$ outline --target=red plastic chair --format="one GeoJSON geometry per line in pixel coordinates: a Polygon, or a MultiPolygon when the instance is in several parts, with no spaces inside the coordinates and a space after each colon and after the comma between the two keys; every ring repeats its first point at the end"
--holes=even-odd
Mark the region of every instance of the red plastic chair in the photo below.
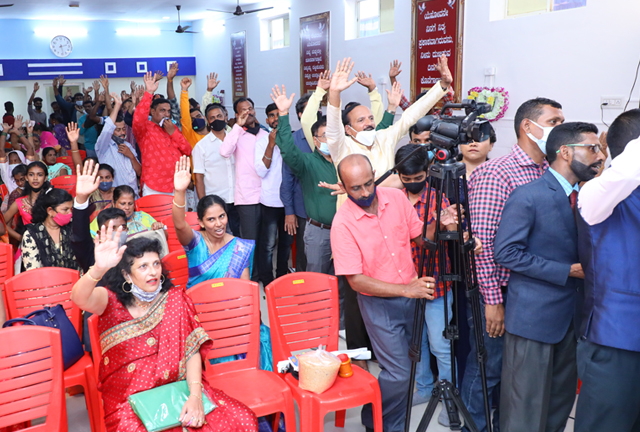
{"type": "Polygon", "coordinates": [[[167,254],[162,260],[163,270],[167,270],[167,278],[177,287],[186,290],[186,286],[188,282],[189,276],[188,261],[184,249],[181,251],[177,251],[167,254]]]}
{"type": "MultiPolygon", "coordinates": [[[[298,272],[279,277],[265,288],[270,321],[273,356],[273,364],[286,359],[294,352],[326,345],[327,352],[338,350],[339,309],[338,302],[338,282],[336,277],[317,273],[305,272],[298,272]]],[[[344,427],[346,409],[371,403],[373,407],[374,431],[382,432],[382,409],[380,389],[376,378],[359,367],[352,365],[354,375],[348,378],[337,377],[333,386],[321,395],[300,389],[298,382],[291,374],[286,374],[284,378],[291,390],[299,408],[301,422],[300,427],[301,432],[317,432],[323,430],[325,414],[336,411],[335,420],[336,427],[344,427]]]]}
{"type": "Polygon", "coordinates": [[[1,184],[3,185],[0,185],[0,195],[2,200],[4,200],[5,196],[9,193],[8,190],[7,186],[5,184],[1,184]]]}
{"type": "Polygon", "coordinates": [[[286,431],[296,431],[295,410],[292,395],[287,385],[273,372],[260,370],[260,311],[259,284],[245,280],[224,278],[202,282],[190,288],[187,293],[192,298],[201,324],[213,341],[213,347],[209,352],[205,361],[205,373],[210,383],[230,396],[242,402],[252,409],[258,417],[277,413],[273,427],[277,432],[280,412],[284,413],[286,431]],[[208,360],[245,353],[247,358],[213,365],[208,360]]]}
{"type": "Polygon", "coordinates": [[[56,158],[56,162],[58,163],[62,163],[66,165],[70,168],[72,174],[76,172],[76,168],[74,165],[73,160],[71,156],[61,156],[56,158]]]}
{"type": "Polygon", "coordinates": [[[66,405],[64,395],[62,350],[59,330],[36,326],[20,326],[4,329],[0,333],[0,429],[30,422],[46,416],[45,423],[28,427],[29,431],[36,432],[67,431],[66,405]]]}
{"type": "MultiPolygon", "coordinates": [[[[168,240],[167,240],[169,251],[173,252],[177,251],[184,252],[184,248],[183,247],[178,240],[172,216],[169,216],[159,221],[167,226],[168,240]]],[[[201,227],[198,221],[197,212],[186,212],[185,217],[186,221],[194,230],[199,231],[201,227]]]]}
{"type": "Polygon", "coordinates": [[[13,249],[12,245],[5,243],[0,243],[0,288],[2,292],[2,298],[5,310],[7,315],[7,319],[13,318],[9,313],[7,303],[6,291],[4,286],[4,282],[8,279],[14,276],[13,253],[13,249]]]}
{"type": "MultiPolygon", "coordinates": [[[[6,280],[5,285],[8,312],[11,317],[20,317],[48,305],[61,304],[65,310],[81,339],[83,327],[81,311],[72,302],[70,298],[71,289],[80,277],[78,271],[64,268],[52,267],[47,267],[27,271],[6,280]]],[[[95,430],[96,418],[99,412],[99,403],[93,363],[89,355],[86,353],[81,359],[64,372],[64,385],[66,389],[75,386],[83,386],[92,431],[95,430]]]]}
{"type": "Polygon", "coordinates": [[[152,216],[156,221],[160,221],[172,215],[172,204],[174,197],[167,195],[158,194],[156,195],[150,195],[136,199],[136,206],[137,210],[146,212],[152,216]]]}
{"type": "MultiPolygon", "coordinates": [[[[96,382],[99,382],[99,369],[102,359],[100,339],[100,335],[98,327],[99,315],[93,315],[87,319],[91,346],[96,382]]],[[[99,414],[98,425],[99,427],[98,432],[102,432],[106,431],[104,407],[102,401],[102,394],[98,390],[99,400],[99,414]]]]}
{"type": "Polygon", "coordinates": [[[77,176],[75,175],[66,175],[64,176],[60,176],[53,179],[50,182],[53,187],[66,190],[75,198],[76,194],[76,190],[77,176]]]}

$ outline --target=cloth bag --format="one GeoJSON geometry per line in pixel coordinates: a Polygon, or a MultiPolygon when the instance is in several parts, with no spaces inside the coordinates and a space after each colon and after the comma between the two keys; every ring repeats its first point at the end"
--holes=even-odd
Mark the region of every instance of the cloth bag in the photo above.
{"type": "Polygon", "coordinates": [[[4,323],[3,328],[12,326],[18,323],[22,323],[25,325],[35,325],[59,329],[61,338],[62,349],[64,370],[66,370],[72,366],[83,357],[84,351],[79,336],[66,314],[62,305],[56,305],[52,307],[46,307],[40,310],[34,311],[22,318],[10,319],[4,323]]]}
{"type": "MultiPolygon", "coordinates": [[[[127,398],[134,412],[144,425],[148,432],[158,432],[180,426],[179,418],[183,407],[189,396],[189,390],[187,382],[184,380],[179,381],[134,394],[127,398]]],[[[217,407],[203,392],[202,399],[205,416],[217,407]]]]}

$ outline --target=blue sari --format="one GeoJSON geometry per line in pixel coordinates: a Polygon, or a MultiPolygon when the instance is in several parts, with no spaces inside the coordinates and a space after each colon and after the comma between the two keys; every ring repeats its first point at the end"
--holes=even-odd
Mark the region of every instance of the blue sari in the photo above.
{"type": "Polygon", "coordinates": [[[212,279],[221,278],[240,278],[245,268],[249,268],[249,273],[251,273],[253,260],[254,244],[254,240],[245,240],[237,238],[233,239],[223,247],[211,255],[201,233],[194,230],[193,240],[185,247],[189,268],[189,280],[187,285],[187,289],[201,282],[212,279]]]}

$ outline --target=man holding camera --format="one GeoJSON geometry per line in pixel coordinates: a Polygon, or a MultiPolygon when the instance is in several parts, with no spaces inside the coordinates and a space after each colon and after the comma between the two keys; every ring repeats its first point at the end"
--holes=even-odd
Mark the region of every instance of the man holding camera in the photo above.
{"type": "MultiPolygon", "coordinates": [[[[484,305],[483,328],[484,341],[487,352],[487,360],[485,366],[490,402],[499,387],[501,378],[504,328],[504,300],[509,279],[509,271],[494,262],[494,241],[505,203],[515,188],[540,178],[548,166],[545,156],[547,138],[553,127],[564,122],[561,104],[541,97],[524,102],[517,110],[514,122],[517,141],[508,155],[490,160],[475,169],[470,179],[470,194],[469,199],[470,217],[474,233],[483,244],[484,252],[476,258],[478,280],[484,305]]],[[[486,423],[479,365],[477,359],[475,340],[470,338],[471,348],[462,384],[461,392],[462,398],[480,432],[486,431],[486,423]]],[[[493,420],[494,430],[499,430],[499,410],[496,409],[493,420]]],[[[469,307],[468,318],[472,328],[471,313],[469,307]]],[[[473,335],[473,327],[469,332],[473,335]]]]}

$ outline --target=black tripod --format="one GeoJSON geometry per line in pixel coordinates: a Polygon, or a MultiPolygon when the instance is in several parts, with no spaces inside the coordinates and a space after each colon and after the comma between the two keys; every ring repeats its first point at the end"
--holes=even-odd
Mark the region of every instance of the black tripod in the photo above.
{"type": "MultiPolygon", "coordinates": [[[[451,283],[452,289],[450,293],[444,290],[444,305],[445,324],[444,337],[452,343],[450,349],[452,377],[451,382],[440,379],[435,385],[426,410],[417,428],[417,432],[425,432],[432,418],[441,397],[448,414],[451,430],[461,430],[460,412],[467,428],[473,432],[479,431],[461,398],[456,386],[455,350],[454,341],[459,338],[457,305],[455,301],[459,282],[465,281],[467,299],[471,308],[474,327],[474,336],[477,349],[477,360],[480,368],[487,430],[491,432],[491,422],[485,366],[487,356],[483,337],[479,293],[474,254],[475,240],[472,236],[469,214],[466,168],[464,164],[456,161],[446,150],[438,150],[435,163],[429,168],[429,183],[427,195],[427,208],[423,229],[418,276],[422,278],[425,260],[428,250],[427,274],[432,275],[434,271],[436,252],[439,257],[438,264],[438,282],[451,283]],[[468,240],[464,241],[465,230],[460,222],[456,231],[443,231],[440,227],[440,218],[445,187],[452,185],[456,203],[460,203],[460,186],[464,197],[464,210],[468,240]],[[429,205],[432,191],[436,194],[436,226],[434,242],[426,238],[429,205]],[[447,295],[453,295],[452,319],[450,324],[447,303],[447,295]],[[447,248],[453,248],[450,270],[447,269],[447,248]]],[[[405,432],[409,432],[415,374],[417,363],[421,361],[422,340],[426,299],[421,299],[416,302],[412,340],[408,355],[412,362],[405,428],[405,432]]],[[[462,222],[461,206],[457,206],[458,221],[462,222]]]]}

